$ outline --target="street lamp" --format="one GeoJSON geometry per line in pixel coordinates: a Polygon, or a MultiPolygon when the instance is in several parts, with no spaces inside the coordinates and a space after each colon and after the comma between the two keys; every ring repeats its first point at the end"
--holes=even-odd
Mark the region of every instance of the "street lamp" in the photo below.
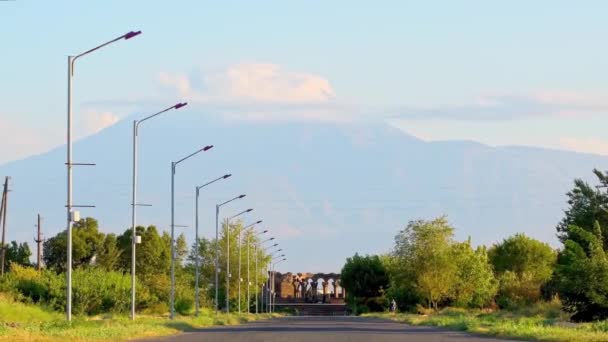
{"type": "Polygon", "coordinates": [[[282,262],[288,260],[285,258],[285,254],[280,255],[282,256],[276,257],[279,258],[283,257],[283,258],[272,265],[272,295],[270,303],[270,312],[272,313],[274,310],[274,306],[276,303],[275,283],[275,269],[276,265],[282,262]]]}
{"type": "MultiPolygon", "coordinates": [[[[255,297],[256,309],[255,313],[258,314],[259,310],[258,309],[259,305],[258,304],[258,291],[259,287],[258,286],[260,285],[258,280],[259,270],[258,263],[259,259],[258,248],[258,244],[254,244],[255,262],[255,270],[256,268],[255,281],[256,286],[255,297]]],[[[276,238],[272,237],[271,237],[259,243],[259,245],[263,245],[264,243],[273,241],[276,238]]],[[[263,297],[264,293],[263,288],[264,290],[264,285],[262,284],[261,292],[262,296],[262,305],[263,303],[263,297]]],[[[274,246],[269,247],[267,248],[275,247],[279,244],[275,244],[274,246]]],[[[266,230],[263,232],[265,233],[268,231],[266,230]]]]}
{"type": "Polygon", "coordinates": [[[87,51],[75,56],[68,56],[68,70],[67,101],[67,160],[66,164],[67,170],[67,199],[66,203],[67,215],[67,261],[66,280],[67,284],[66,289],[66,319],[71,322],[72,296],[72,225],[78,215],[72,212],[72,207],[88,207],[86,206],[75,206],[72,202],[72,166],[85,165],[95,165],[84,163],[72,163],[72,84],[74,72],[74,65],[77,59],[110,44],[123,39],[128,40],[142,33],[139,31],[131,31],[127,33],[87,51]]]}
{"type": "Polygon", "coordinates": [[[202,185],[196,187],[195,190],[195,240],[195,290],[195,315],[198,316],[199,314],[199,278],[200,268],[199,233],[199,201],[200,189],[217,181],[231,177],[231,174],[226,174],[202,185]]]}
{"type": "MultiPolygon", "coordinates": [[[[263,223],[261,219],[255,222],[244,227],[240,229],[239,228],[238,239],[238,281],[239,279],[238,286],[238,312],[241,313],[241,285],[242,281],[241,272],[241,244],[242,239],[241,236],[242,231],[252,228],[257,224],[263,223]]],[[[249,264],[247,264],[248,268],[247,270],[248,278],[249,283],[249,264]]],[[[249,306],[249,295],[248,295],[247,299],[248,299],[247,305],[249,306]]],[[[249,248],[247,252],[249,258],[249,248]]],[[[249,294],[249,286],[247,288],[249,294]]]]}
{"type": "Polygon", "coordinates": [[[219,236],[218,229],[219,211],[221,207],[235,200],[244,198],[247,195],[243,194],[233,198],[220,204],[216,204],[216,242],[215,265],[215,310],[217,314],[219,302],[219,236]]]}
{"type": "MultiPolygon", "coordinates": [[[[227,255],[226,265],[226,313],[229,313],[229,290],[231,274],[230,273],[230,221],[235,218],[243,214],[253,211],[253,209],[247,209],[226,219],[226,257],[227,255]]],[[[240,229],[239,234],[240,236],[240,229]]]]}
{"type": "Polygon", "coordinates": [[[175,206],[174,193],[174,188],[176,168],[178,164],[198,154],[198,153],[207,151],[214,147],[212,145],[208,145],[177,161],[171,163],[171,256],[172,254],[171,263],[171,282],[170,305],[170,318],[173,319],[174,317],[175,288],[175,254],[174,231],[175,226],[174,219],[175,206]]]}
{"type": "MultiPolygon", "coordinates": [[[[265,286],[266,290],[262,292],[262,309],[264,306],[264,292],[266,295],[266,312],[269,312],[268,307],[269,300],[270,296],[270,288],[271,284],[270,273],[270,265],[266,264],[265,268],[266,270],[266,274],[268,277],[264,286],[265,286]]],[[[279,245],[278,243],[274,243],[274,244],[265,248],[264,251],[266,253],[270,250],[277,247],[279,245]]],[[[267,254],[271,259],[270,262],[272,262],[272,256],[276,253],[282,251],[282,249],[280,249],[275,251],[274,250],[271,254],[267,254]]]]}
{"type": "Polygon", "coordinates": [[[278,249],[273,252],[268,256],[272,257],[268,267],[269,271],[269,276],[268,297],[268,301],[267,305],[269,308],[269,312],[272,312],[272,303],[273,297],[272,299],[274,288],[275,288],[274,279],[273,267],[272,262],[278,258],[284,257],[286,255],[274,256],[278,253],[282,252],[284,250],[282,249],[278,249]]]}
{"type": "Polygon", "coordinates": [[[150,115],[140,120],[133,120],[133,140],[132,163],[132,219],[131,217],[132,225],[132,235],[131,286],[131,320],[135,319],[136,288],[135,284],[136,280],[136,246],[137,242],[136,227],[136,207],[142,205],[137,203],[137,163],[138,141],[137,141],[139,125],[145,121],[155,117],[170,110],[182,108],[188,104],[186,103],[178,103],[152,115],[150,115]]]}
{"type": "MultiPolygon", "coordinates": [[[[247,303],[248,313],[252,312],[251,311],[250,306],[250,289],[251,285],[250,276],[250,255],[251,243],[250,239],[252,235],[253,231],[253,226],[247,232],[247,303]]],[[[256,232],[254,236],[258,236],[264,234],[268,232],[268,229],[260,232],[256,232]]],[[[257,289],[257,271],[258,273],[257,264],[257,257],[256,258],[256,291],[257,289]]],[[[257,256],[257,254],[257,244],[254,249],[257,256]]],[[[257,307],[257,291],[256,293],[256,309],[257,307]]],[[[260,219],[256,224],[262,222],[260,219]]]]}

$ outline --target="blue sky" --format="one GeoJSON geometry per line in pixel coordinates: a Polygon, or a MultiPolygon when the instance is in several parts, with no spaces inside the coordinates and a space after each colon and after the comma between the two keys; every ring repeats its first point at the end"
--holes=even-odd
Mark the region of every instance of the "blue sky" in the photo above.
{"type": "MultiPolygon", "coordinates": [[[[0,3],[0,39],[3,53],[0,68],[0,93],[4,94],[0,118],[1,144],[11,146],[0,162],[21,158],[62,143],[64,134],[66,55],[77,53],[132,29],[144,30],[142,37],[110,47],[79,62],[75,87],[76,123],[79,136],[90,134],[133,112],[142,111],[156,101],[186,96],[159,81],[159,74],[186,76],[194,86],[202,75],[229,73],[231,67],[247,64],[246,73],[260,65],[275,65],[283,72],[311,75],[327,82],[333,94],[330,99],[307,98],[302,101],[329,102],[342,108],[341,118],[364,116],[366,120],[386,120],[408,132],[428,140],[467,139],[494,145],[522,144],[608,154],[608,142],[602,128],[606,126],[608,63],[608,48],[604,42],[608,29],[605,19],[608,4],[599,0],[575,4],[569,1],[511,1],[500,4],[486,1],[380,1],[376,2],[350,1],[223,1],[111,1],[95,2],[20,0],[0,3]],[[498,105],[498,115],[485,116],[498,105]],[[5,134],[20,132],[18,140],[5,134]],[[440,114],[427,117],[429,111],[440,114]]],[[[222,97],[221,102],[242,102],[243,98],[222,97]]],[[[278,96],[260,99],[271,107],[278,96]]]]}
{"type": "Polygon", "coordinates": [[[45,1],[19,0],[0,2],[0,91],[2,102],[0,109],[0,163],[25,158],[65,143],[66,75],[66,55],[77,54],[131,30],[142,30],[144,34],[130,41],[120,41],[77,62],[75,81],[75,128],[77,137],[88,136],[134,113],[146,113],[185,100],[200,108],[212,108],[231,120],[283,120],[387,122],[425,140],[472,140],[491,145],[527,145],[608,155],[608,96],[608,21],[608,1],[532,1],[298,1],[45,1]]]}

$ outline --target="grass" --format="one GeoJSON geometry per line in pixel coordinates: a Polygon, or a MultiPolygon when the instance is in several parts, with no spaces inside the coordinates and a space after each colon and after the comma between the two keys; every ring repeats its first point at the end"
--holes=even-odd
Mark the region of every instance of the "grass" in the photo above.
{"type": "Polygon", "coordinates": [[[478,334],[534,341],[570,341],[574,342],[593,341],[608,341],[608,321],[576,324],[568,322],[568,317],[559,310],[559,303],[545,303],[514,311],[501,311],[490,313],[458,309],[445,309],[437,313],[426,315],[409,314],[405,313],[392,314],[386,313],[365,315],[369,317],[387,318],[412,325],[418,325],[442,327],[478,334]]]}
{"type": "Polygon", "coordinates": [[[221,314],[215,315],[211,310],[201,310],[200,317],[179,316],[174,320],[170,320],[165,316],[139,315],[135,321],[131,321],[128,317],[108,315],[93,317],[74,317],[71,323],[66,322],[64,314],[48,311],[38,306],[25,304],[13,301],[4,297],[0,297],[0,341],[122,341],[136,338],[171,335],[187,331],[218,325],[234,325],[246,322],[270,317],[270,315],[234,314],[221,314]]]}

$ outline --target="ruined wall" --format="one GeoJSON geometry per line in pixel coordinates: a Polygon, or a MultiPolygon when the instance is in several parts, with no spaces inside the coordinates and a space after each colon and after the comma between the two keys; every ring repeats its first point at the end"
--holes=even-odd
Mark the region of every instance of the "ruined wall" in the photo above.
{"type": "Polygon", "coordinates": [[[277,300],[284,302],[332,303],[343,303],[346,291],[340,285],[340,274],[334,273],[293,273],[289,272],[284,274],[276,272],[274,276],[274,286],[277,300]]]}

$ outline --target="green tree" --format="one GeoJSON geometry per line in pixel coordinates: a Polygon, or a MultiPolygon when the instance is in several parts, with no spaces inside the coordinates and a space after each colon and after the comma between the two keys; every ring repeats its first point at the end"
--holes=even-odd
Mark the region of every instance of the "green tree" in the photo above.
{"type": "Polygon", "coordinates": [[[564,243],[564,248],[559,255],[555,272],[555,282],[565,310],[573,314],[572,319],[576,321],[586,321],[599,320],[608,318],[608,261],[604,247],[602,231],[599,222],[595,222],[592,232],[573,225],[565,232],[566,239],[564,243]]]}
{"type": "Polygon", "coordinates": [[[498,282],[495,277],[488,259],[488,255],[485,246],[481,246],[473,250],[470,239],[465,242],[459,243],[455,243],[452,247],[452,258],[456,265],[456,280],[452,292],[452,298],[457,306],[481,308],[491,303],[498,290],[498,282]]]}
{"type": "MultiPolygon", "coordinates": [[[[136,246],[136,270],[137,274],[143,277],[156,274],[168,274],[170,267],[170,237],[166,232],[161,236],[155,226],[152,225],[145,228],[141,226],[136,227],[136,231],[137,235],[141,236],[141,243],[136,246]]],[[[117,238],[117,244],[121,252],[119,260],[119,268],[125,272],[129,272],[131,268],[131,253],[132,230],[129,228],[117,238]]]]}
{"type": "Polygon", "coordinates": [[[5,270],[10,270],[11,263],[18,264],[23,266],[27,266],[31,265],[30,261],[31,251],[27,242],[19,243],[13,241],[8,245],[6,246],[5,259],[5,270]]]}
{"type": "MultiPolygon", "coordinates": [[[[72,254],[74,267],[82,267],[90,264],[92,260],[103,247],[104,234],[99,232],[98,221],[92,218],[88,217],[73,224],[72,239],[72,254]]],[[[66,231],[62,231],[55,236],[45,241],[43,246],[44,256],[44,260],[47,267],[52,268],[59,272],[65,271],[67,258],[67,236],[66,231]]]]}
{"type": "Polygon", "coordinates": [[[104,240],[103,245],[97,256],[95,264],[104,270],[109,271],[117,270],[119,265],[120,257],[122,253],[118,246],[116,234],[107,234],[104,240]]]}
{"type": "Polygon", "coordinates": [[[530,303],[541,299],[541,291],[543,286],[549,282],[552,277],[553,269],[556,259],[556,252],[547,244],[528,237],[523,234],[516,234],[489,248],[488,255],[500,282],[499,304],[503,306],[514,304],[530,303]]]}
{"type": "MultiPolygon", "coordinates": [[[[374,299],[382,296],[389,283],[388,275],[383,263],[378,255],[366,256],[360,256],[356,253],[352,258],[348,258],[341,272],[341,285],[348,289],[347,294],[347,302],[354,307],[355,313],[357,313],[357,307],[359,303],[371,306],[370,299],[374,299]]],[[[372,310],[377,308],[371,307],[372,310]]]]}
{"type": "Polygon", "coordinates": [[[602,228],[602,239],[604,250],[608,248],[608,218],[608,194],[599,190],[608,186],[608,175],[594,168],[593,172],[599,182],[599,187],[594,187],[580,179],[575,179],[573,189],[567,193],[568,201],[568,207],[565,211],[565,216],[560,222],[557,227],[558,235],[563,243],[568,239],[569,227],[573,225],[592,233],[594,224],[597,220],[602,228]]]}
{"type": "Polygon", "coordinates": [[[452,259],[453,229],[448,223],[446,217],[440,217],[430,221],[424,220],[411,221],[406,228],[399,233],[395,239],[396,243],[394,254],[403,266],[403,271],[410,273],[403,274],[414,278],[413,286],[419,297],[424,298],[429,308],[437,309],[440,301],[447,299],[457,280],[457,265],[452,259]]]}

